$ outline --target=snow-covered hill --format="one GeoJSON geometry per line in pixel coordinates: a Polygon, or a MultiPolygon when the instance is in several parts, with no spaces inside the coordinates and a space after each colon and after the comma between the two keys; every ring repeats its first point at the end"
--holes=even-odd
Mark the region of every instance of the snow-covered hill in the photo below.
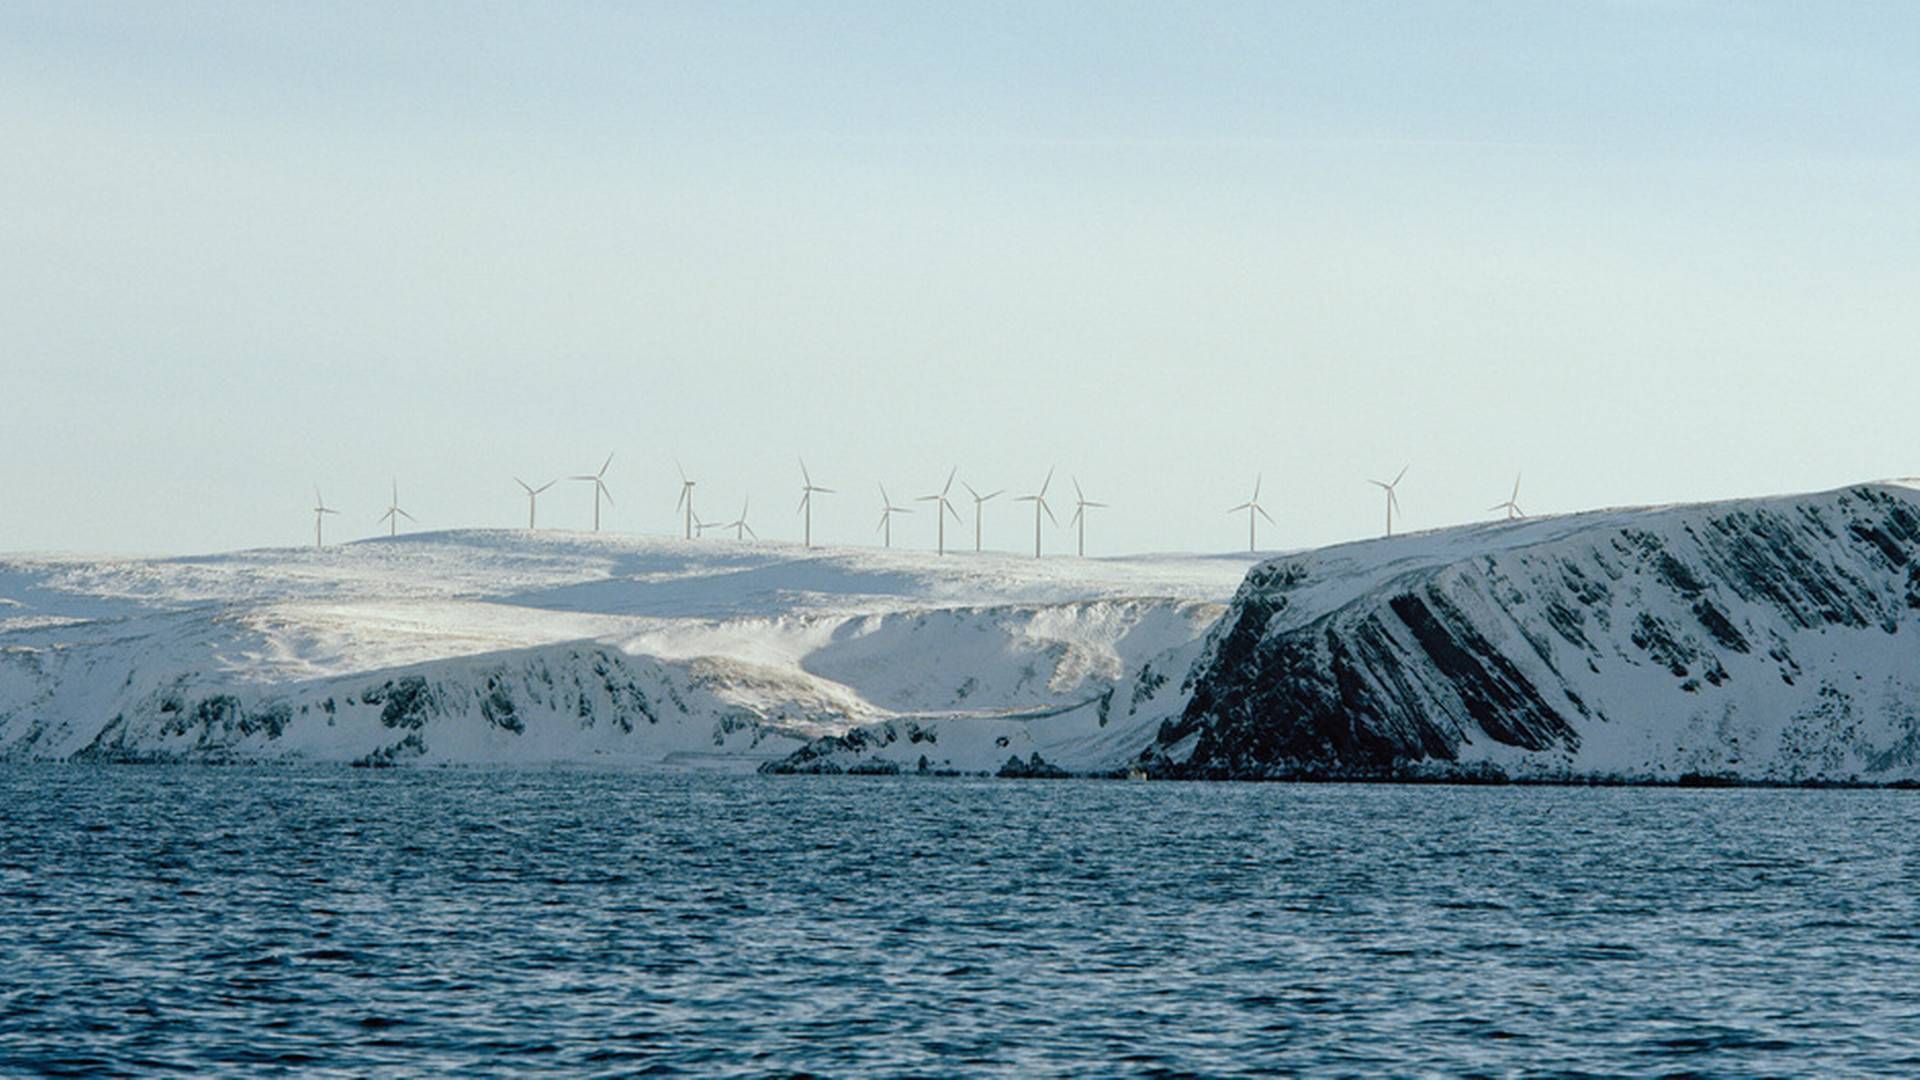
{"type": "Polygon", "coordinates": [[[374,763],[584,762],[793,771],[983,772],[1016,775],[1141,772],[1168,777],[1425,776],[1673,780],[1692,774],[1775,782],[1920,780],[1920,496],[1903,484],[1874,484],[1814,495],[1593,513],[1455,528],[1280,556],[1033,559],[514,532],[433,533],[319,551],[268,551],[172,560],[0,559],[0,757],[113,760],[326,760],[374,763]]]}
{"type": "MultiPolygon", "coordinates": [[[[1113,687],[1147,670],[1177,678],[1252,561],[1245,557],[1091,560],[844,550],[553,533],[466,531],[362,542],[322,551],[278,550],[184,559],[0,558],[0,757],[113,760],[323,760],[371,762],[599,762],[671,767],[754,768],[861,725],[1006,725],[1020,745],[1037,743],[1077,765],[1138,753],[1164,716],[1142,719],[1111,746],[1113,687]],[[1089,716],[1087,740],[1067,736],[1078,714],[1089,716]],[[1080,753],[1055,744],[1101,743],[1080,753]]],[[[973,768],[977,754],[933,755],[938,768],[973,768]]]]}
{"type": "Polygon", "coordinates": [[[1165,727],[1140,759],[1152,773],[1174,776],[1332,776],[1493,773],[1510,777],[1672,780],[1694,775],[1774,782],[1841,781],[1890,782],[1920,778],[1920,498],[1905,484],[1877,484],[1814,495],[1598,513],[1455,529],[1345,546],[1269,561],[1252,572],[1191,670],[1182,716],[1165,727]]]}

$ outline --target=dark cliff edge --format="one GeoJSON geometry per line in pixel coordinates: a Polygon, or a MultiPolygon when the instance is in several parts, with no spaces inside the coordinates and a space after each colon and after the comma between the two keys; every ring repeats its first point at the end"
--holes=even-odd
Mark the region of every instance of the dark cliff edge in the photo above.
{"type": "Polygon", "coordinates": [[[1187,704],[1135,759],[1136,768],[1155,778],[1842,784],[1911,784],[1920,771],[1920,501],[1904,486],[1864,485],[1818,495],[1579,515],[1419,534],[1276,559],[1253,568],[1186,678],[1187,704]]]}

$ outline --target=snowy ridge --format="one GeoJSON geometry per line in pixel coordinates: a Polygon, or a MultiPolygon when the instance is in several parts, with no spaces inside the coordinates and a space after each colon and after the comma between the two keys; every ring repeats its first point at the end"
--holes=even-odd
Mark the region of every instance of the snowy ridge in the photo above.
{"type": "Polygon", "coordinates": [[[1139,763],[1158,775],[1243,777],[1420,775],[1663,781],[1699,776],[1766,782],[1900,782],[1920,778],[1920,499],[1903,484],[1874,484],[1814,495],[1597,513],[1443,530],[1271,560],[1252,571],[1190,673],[1182,715],[1161,730],[1139,763]]]}
{"type": "Polygon", "coordinates": [[[0,559],[0,757],[96,760],[313,760],[389,764],[527,762],[792,771],[1146,775],[1170,777],[1427,777],[1671,781],[1694,775],[1773,783],[1920,781],[1920,496],[1903,484],[1872,484],[1812,495],[1620,510],[1452,528],[1255,560],[1245,556],[1049,560],[516,532],[430,533],[317,551],[265,551],[169,560],[0,559]]]}
{"type": "MultiPolygon", "coordinates": [[[[129,761],[323,760],[376,764],[597,762],[651,767],[756,768],[862,725],[978,720],[1073,711],[1167,650],[1193,650],[1250,564],[1250,558],[1022,559],[1011,556],[829,550],[572,534],[474,531],[418,535],[321,550],[284,550],[165,560],[0,559],[0,757],[129,761]]],[[[1120,759],[1143,746],[1150,729],[1103,753],[1120,759]]]]}

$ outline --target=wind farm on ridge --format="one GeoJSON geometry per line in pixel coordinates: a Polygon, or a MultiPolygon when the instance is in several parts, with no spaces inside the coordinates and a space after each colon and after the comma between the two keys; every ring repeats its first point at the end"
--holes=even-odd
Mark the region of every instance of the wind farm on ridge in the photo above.
{"type": "MultiPolygon", "coordinates": [[[[1007,492],[1001,487],[983,493],[960,475],[958,466],[952,466],[940,488],[913,500],[932,504],[932,549],[939,555],[948,555],[947,522],[964,527],[968,521],[954,505],[953,487],[958,481],[972,503],[973,552],[984,551],[984,520],[987,504],[1007,492]]],[[[674,463],[681,482],[673,509],[680,518],[683,539],[696,540],[711,530],[730,532],[735,543],[763,540],[748,521],[752,493],[743,494],[739,515],[730,521],[704,521],[695,508],[696,481],[678,460],[674,463]]],[[[1033,558],[1046,556],[1046,526],[1063,527],[1047,497],[1057,468],[1049,467],[1037,489],[1012,501],[1034,504],[1033,558]]],[[[813,511],[816,497],[835,495],[839,490],[816,482],[803,457],[798,459],[800,497],[795,509],[802,546],[814,547],[813,511]]],[[[617,452],[609,452],[595,472],[568,475],[563,479],[591,485],[590,530],[601,531],[603,502],[610,507],[616,505],[607,477],[617,452]]],[[[1247,515],[1247,552],[1259,552],[1259,524],[1262,519],[1275,528],[1281,524],[1260,501],[1264,475],[1257,473],[1249,499],[1225,510],[1226,515],[1247,515]]],[[[1110,503],[1088,499],[1077,477],[1069,477],[1074,491],[1073,511],[1065,526],[1073,532],[1073,554],[1086,558],[1089,510],[1110,508],[1110,503]]],[[[893,548],[895,515],[912,515],[914,508],[895,504],[883,482],[875,481],[880,498],[879,515],[874,528],[882,548],[893,548]]],[[[1395,536],[1396,514],[1402,513],[1397,492],[1411,464],[1402,467],[1391,481],[1372,479],[1364,481],[1382,492],[1385,513],[1384,536],[1395,536]]],[[[387,525],[389,537],[397,536],[401,519],[417,526],[418,519],[400,505],[397,476],[390,480],[389,502],[374,523],[387,525]]],[[[560,478],[535,485],[516,475],[512,479],[527,499],[527,530],[539,529],[539,500],[560,478]]],[[[325,520],[344,512],[327,504],[316,484],[314,514],[314,547],[325,548],[325,520]]],[[[1520,474],[1516,474],[1508,498],[1485,509],[1509,522],[1526,516],[1519,504],[1520,474]]]]}

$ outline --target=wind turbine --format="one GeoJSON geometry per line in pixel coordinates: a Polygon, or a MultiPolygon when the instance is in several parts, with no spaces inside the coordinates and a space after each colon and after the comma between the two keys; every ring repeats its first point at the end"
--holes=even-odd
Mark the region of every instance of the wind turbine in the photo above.
{"type": "Polygon", "coordinates": [[[692,497],[696,482],[688,479],[680,463],[676,460],[676,468],[682,479],[682,486],[675,510],[684,508],[685,522],[685,538],[691,540],[694,536],[695,517],[692,497]]]}
{"type": "Polygon", "coordinates": [[[981,551],[981,508],[983,503],[1003,493],[1004,489],[998,490],[983,496],[965,482],[961,482],[975,502],[976,536],[976,552],[981,551]]]}
{"type": "Polygon", "coordinates": [[[575,475],[568,479],[578,481],[586,481],[594,483],[594,518],[593,531],[598,532],[600,525],[600,498],[604,494],[609,504],[613,503],[610,493],[603,480],[604,475],[611,462],[612,453],[610,452],[599,471],[594,474],[575,475]]]}
{"type": "Polygon", "coordinates": [[[803,476],[803,494],[799,504],[799,510],[804,516],[804,543],[806,547],[811,548],[811,498],[816,493],[834,493],[833,489],[817,486],[812,483],[803,459],[800,459],[800,465],[803,476]]]}
{"type": "Polygon", "coordinates": [[[1512,520],[1526,516],[1517,503],[1517,497],[1520,485],[1521,474],[1517,473],[1512,493],[1507,501],[1488,508],[1489,512],[1497,510],[1506,510],[1506,520],[1512,520]]]}
{"type": "Polygon", "coordinates": [[[1386,519],[1387,523],[1386,534],[1389,538],[1392,534],[1393,511],[1397,508],[1397,497],[1395,491],[1397,485],[1404,476],[1410,465],[1404,467],[1391,483],[1372,480],[1367,481],[1385,492],[1386,502],[1386,519]]]}
{"type": "Polygon", "coordinates": [[[404,517],[411,522],[418,523],[411,514],[399,507],[397,496],[397,478],[394,478],[393,482],[391,502],[386,512],[379,520],[389,523],[390,529],[390,538],[397,534],[397,521],[398,517],[404,517]]]}
{"type": "Polygon", "coordinates": [[[1249,517],[1249,553],[1256,551],[1256,522],[1255,515],[1266,518],[1270,523],[1275,522],[1258,502],[1261,485],[1261,477],[1257,474],[1255,487],[1249,501],[1228,510],[1229,515],[1246,509],[1249,517]]]}
{"type": "Polygon", "coordinates": [[[1015,501],[1029,501],[1035,503],[1035,557],[1039,558],[1041,554],[1041,517],[1042,513],[1058,527],[1058,521],[1044,499],[1055,469],[1051,466],[1042,486],[1036,494],[1027,496],[1017,497],[1015,501]]]}
{"type": "Polygon", "coordinates": [[[1086,500],[1076,478],[1072,478],[1076,494],[1075,512],[1069,523],[1078,526],[1077,555],[1084,558],[1084,535],[1086,518],[1085,510],[1091,508],[1105,508],[1108,504],[1086,500]]]}
{"type": "Polygon", "coordinates": [[[932,501],[937,503],[936,516],[938,524],[938,553],[944,556],[944,522],[946,515],[951,514],[958,523],[962,519],[952,507],[948,495],[957,470],[957,466],[951,470],[945,485],[939,493],[920,497],[917,501],[932,501]]]}
{"type": "Polygon", "coordinates": [[[316,504],[314,511],[316,515],[315,528],[315,541],[316,549],[323,548],[322,535],[322,523],[325,515],[338,514],[338,510],[327,507],[317,485],[316,486],[316,504]]]}
{"type": "Polygon", "coordinates": [[[727,528],[731,523],[712,522],[701,520],[696,513],[693,517],[693,528],[695,537],[704,537],[706,531],[711,528],[727,528]]]}
{"type": "Polygon", "coordinates": [[[537,496],[553,486],[558,480],[553,480],[536,488],[517,477],[516,482],[526,491],[529,501],[529,531],[535,529],[535,516],[537,496]]]}
{"type": "Polygon", "coordinates": [[[752,535],[754,539],[758,540],[757,534],[746,521],[750,497],[743,499],[742,509],[738,518],[734,522],[721,524],[720,528],[733,528],[736,532],[736,540],[744,540],[746,535],[752,535]]]}
{"type": "Polygon", "coordinates": [[[879,485],[883,501],[883,509],[877,531],[883,531],[885,538],[885,546],[890,548],[890,522],[892,513],[912,513],[910,508],[893,506],[883,484],[879,485]]]}

